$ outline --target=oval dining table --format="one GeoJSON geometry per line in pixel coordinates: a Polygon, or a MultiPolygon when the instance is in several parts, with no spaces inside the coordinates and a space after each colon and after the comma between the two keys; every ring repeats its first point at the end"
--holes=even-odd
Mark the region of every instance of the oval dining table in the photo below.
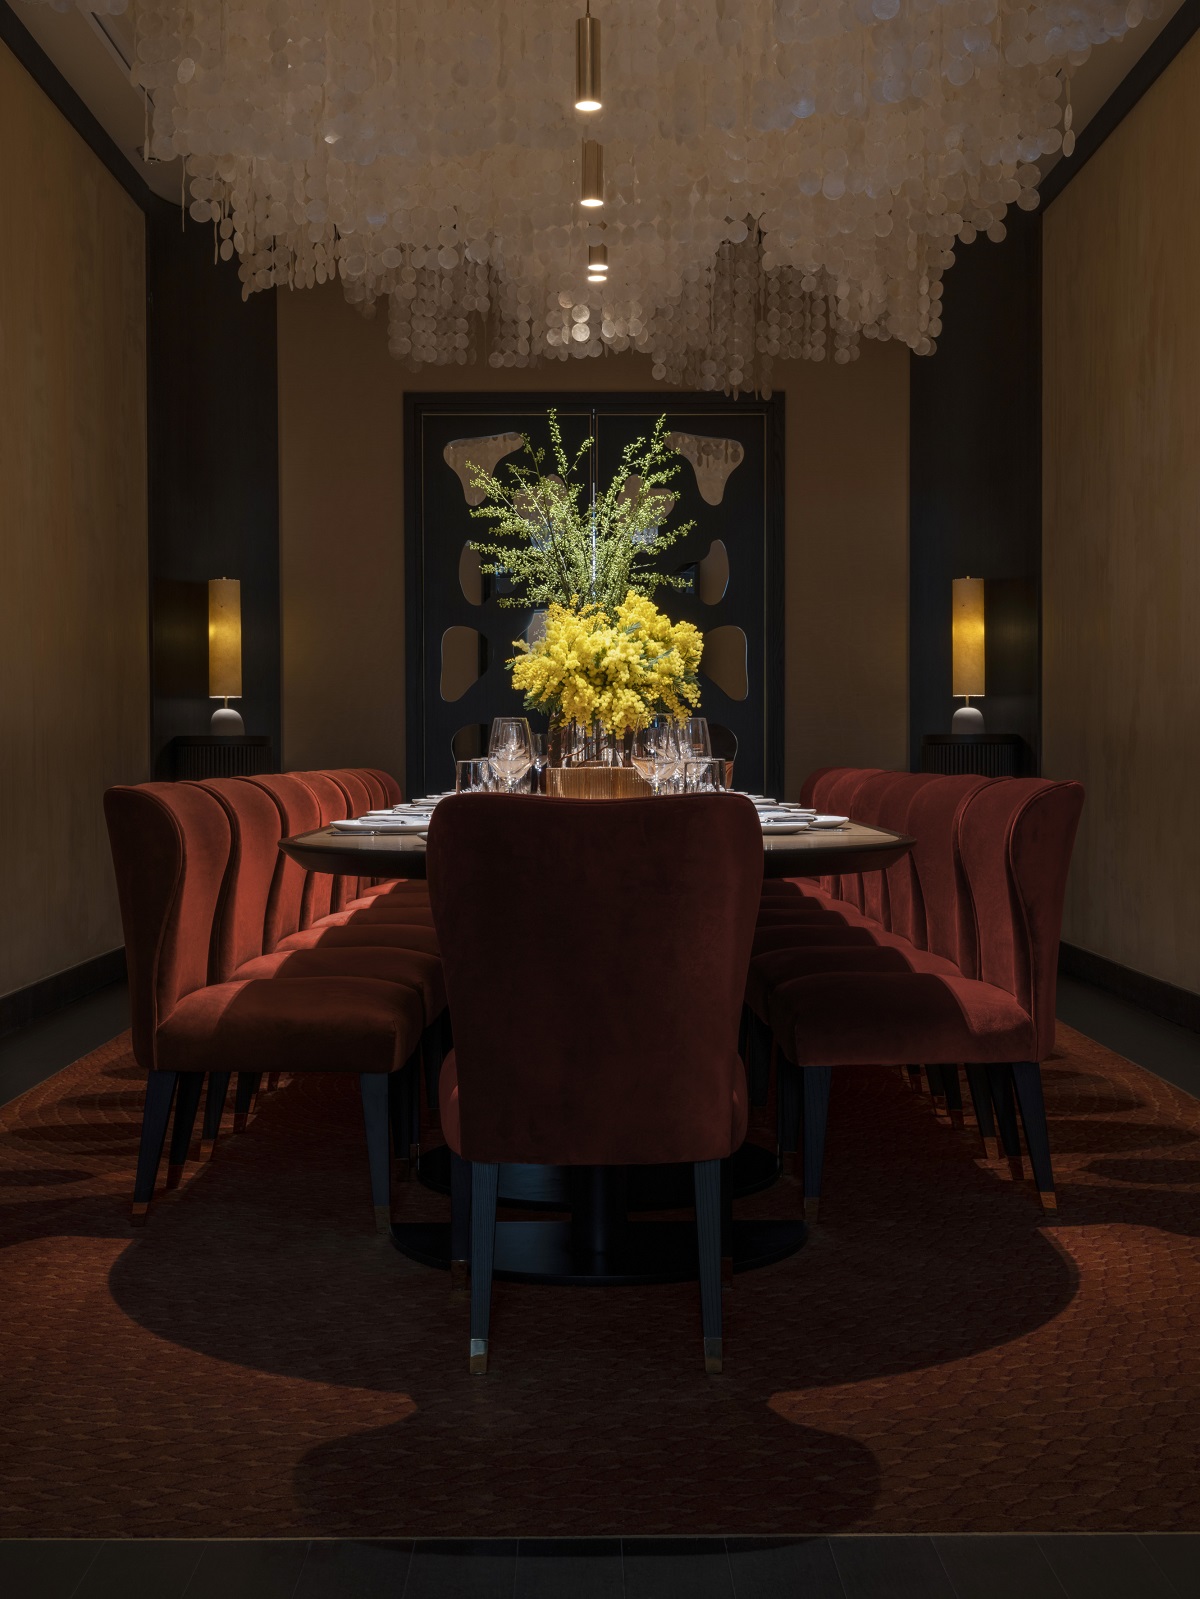
{"type": "MultiPolygon", "coordinates": [[[[655,1219],[655,1213],[688,1210],[693,1202],[691,1166],[664,1165],[621,1168],[568,1168],[504,1164],[500,1173],[500,1205],[531,1213],[542,1212],[545,1219],[499,1220],[496,1234],[495,1275],[513,1280],[566,1284],[614,1285],[696,1279],[698,1272],[695,1225],[689,1220],[655,1219]]],[[[885,870],[912,850],[913,838],[850,820],[839,828],[763,834],[764,878],[806,877],[885,870]]],[[[308,871],[363,877],[423,879],[428,875],[424,833],[352,832],[326,827],[280,840],[280,849],[308,871]]],[[[763,1267],[799,1251],[806,1239],[805,1222],[798,1219],[733,1219],[728,1226],[734,1271],[763,1267]]],[[[778,1152],[747,1140],[730,1160],[726,1179],[730,1200],[771,1187],[783,1172],[778,1152]]],[[[450,1222],[395,1222],[391,1230],[393,1245],[407,1256],[428,1265],[450,1268],[450,1222]]],[[[417,1170],[422,1183],[449,1194],[449,1153],[444,1145],[422,1151],[417,1170]]]]}

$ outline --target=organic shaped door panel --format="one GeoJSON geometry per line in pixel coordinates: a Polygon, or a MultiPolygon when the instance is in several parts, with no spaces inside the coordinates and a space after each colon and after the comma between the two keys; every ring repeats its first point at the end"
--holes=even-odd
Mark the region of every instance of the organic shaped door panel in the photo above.
{"type": "Polygon", "coordinates": [[[717,539],[712,542],[706,555],[697,563],[696,592],[699,599],[705,605],[717,605],[723,598],[729,583],[730,567],[728,551],[723,540],[717,539]]]}
{"type": "Polygon", "coordinates": [[[701,669],[702,674],[706,676],[733,701],[746,700],[748,693],[748,641],[742,627],[727,624],[705,633],[701,669]]]}
{"type": "Polygon", "coordinates": [[[440,696],[444,702],[453,702],[459,699],[480,679],[487,667],[487,654],[486,641],[476,628],[465,626],[452,626],[444,631],[442,638],[441,657],[440,696]]]}
{"type": "MultiPolygon", "coordinates": [[[[642,487],[642,480],[638,474],[630,474],[625,480],[620,493],[620,499],[631,505],[635,502],[642,487]]],[[[635,535],[635,541],[642,543],[650,543],[657,535],[661,523],[646,526],[635,535]]],[[[665,508],[660,512],[663,522],[671,515],[676,503],[676,496],[665,493],[662,497],[665,501],[665,508]]]]}
{"type": "Polygon", "coordinates": [[[743,461],[745,454],[744,446],[735,439],[704,436],[681,432],[672,432],[667,435],[667,444],[692,464],[700,494],[707,503],[714,506],[721,503],[729,477],[743,461]]]}
{"type": "Polygon", "coordinates": [[[471,463],[490,474],[500,460],[523,447],[523,437],[520,433],[509,432],[450,441],[444,448],[443,458],[459,478],[467,504],[474,507],[482,503],[485,494],[473,481],[468,468],[471,463]]]}
{"type": "Polygon", "coordinates": [[[459,560],[458,571],[459,584],[464,597],[470,605],[478,606],[484,604],[484,576],[482,572],[480,556],[471,546],[470,542],[464,542],[459,560]]]}

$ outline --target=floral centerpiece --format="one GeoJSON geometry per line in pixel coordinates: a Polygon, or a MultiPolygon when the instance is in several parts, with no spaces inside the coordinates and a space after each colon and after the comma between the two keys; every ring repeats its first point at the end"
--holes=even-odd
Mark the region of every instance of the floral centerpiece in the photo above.
{"type": "Polygon", "coordinates": [[[661,571],[655,558],[689,532],[693,524],[665,525],[674,500],[666,488],[681,466],[665,439],[666,417],[660,417],[648,439],[639,438],[625,448],[617,474],[605,490],[593,493],[579,471],[592,440],[586,439],[573,459],[568,459],[555,411],[548,416],[555,472],[542,471],[547,454],[524,437],[524,461],[509,466],[507,483],[475,466],[471,474],[484,499],[470,514],[494,523],[491,538],[472,542],[485,573],[506,573],[512,588],[499,604],[544,609],[544,627],[530,639],[515,640],[516,655],[508,663],[528,709],[546,712],[552,721],[597,724],[614,738],[645,725],[658,714],[684,722],[700,700],[698,672],[704,636],[690,622],[673,623],[652,601],[656,589],[683,586],[683,580],[661,571]]]}

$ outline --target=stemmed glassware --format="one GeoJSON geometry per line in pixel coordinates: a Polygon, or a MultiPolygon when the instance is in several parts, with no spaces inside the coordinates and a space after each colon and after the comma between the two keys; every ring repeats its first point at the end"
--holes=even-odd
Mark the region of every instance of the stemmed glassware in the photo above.
{"type": "Polygon", "coordinates": [[[687,759],[711,759],[712,753],[709,727],[706,717],[697,716],[688,719],[680,731],[680,740],[687,759]]]}
{"type": "Polygon", "coordinates": [[[549,734],[536,733],[531,735],[532,763],[534,774],[534,791],[540,793],[544,791],[544,781],[543,774],[550,761],[549,734]]]}
{"type": "Polygon", "coordinates": [[[533,762],[533,744],[528,722],[525,717],[498,717],[493,720],[489,744],[489,759],[493,769],[509,793],[515,792],[516,785],[528,772],[533,762]]]}
{"type": "Polygon", "coordinates": [[[663,782],[672,780],[680,766],[681,759],[677,729],[668,717],[657,717],[646,727],[637,731],[634,736],[632,760],[634,768],[650,782],[653,795],[660,795],[663,782]]]}

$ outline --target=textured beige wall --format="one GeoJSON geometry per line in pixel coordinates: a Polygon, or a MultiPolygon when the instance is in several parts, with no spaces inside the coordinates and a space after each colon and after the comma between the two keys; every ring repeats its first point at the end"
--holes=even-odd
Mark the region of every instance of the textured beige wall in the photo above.
{"type": "MultiPolygon", "coordinates": [[[[424,391],[552,390],[662,390],[651,378],[648,359],[635,354],[524,371],[481,368],[408,372],[388,354],[382,321],[366,322],[331,287],[279,294],[281,573],[283,620],[283,747],[286,766],[373,764],[404,774],[403,398],[406,387],[424,391]]],[[[793,792],[810,767],[835,763],[906,765],[908,544],[908,354],[898,345],[865,345],[860,361],[844,368],[793,362],[777,368],[776,386],[787,393],[787,784],[793,792]]]]}
{"type": "Polygon", "coordinates": [[[148,712],[144,225],[142,214],[5,47],[0,46],[0,186],[9,236],[0,258],[0,795],[9,836],[0,913],[0,994],[11,991],[120,945],[122,938],[100,798],[107,785],[148,776],[148,712]]]}
{"type": "Polygon", "coordinates": [[[1195,825],[1200,764],[1200,304],[1197,299],[1200,217],[1200,43],[1189,44],[1046,214],[1044,232],[1044,767],[1049,776],[1080,778],[1088,794],[1067,902],[1064,936],[1070,942],[1168,982],[1200,991],[1200,832],[1195,825]]]}

